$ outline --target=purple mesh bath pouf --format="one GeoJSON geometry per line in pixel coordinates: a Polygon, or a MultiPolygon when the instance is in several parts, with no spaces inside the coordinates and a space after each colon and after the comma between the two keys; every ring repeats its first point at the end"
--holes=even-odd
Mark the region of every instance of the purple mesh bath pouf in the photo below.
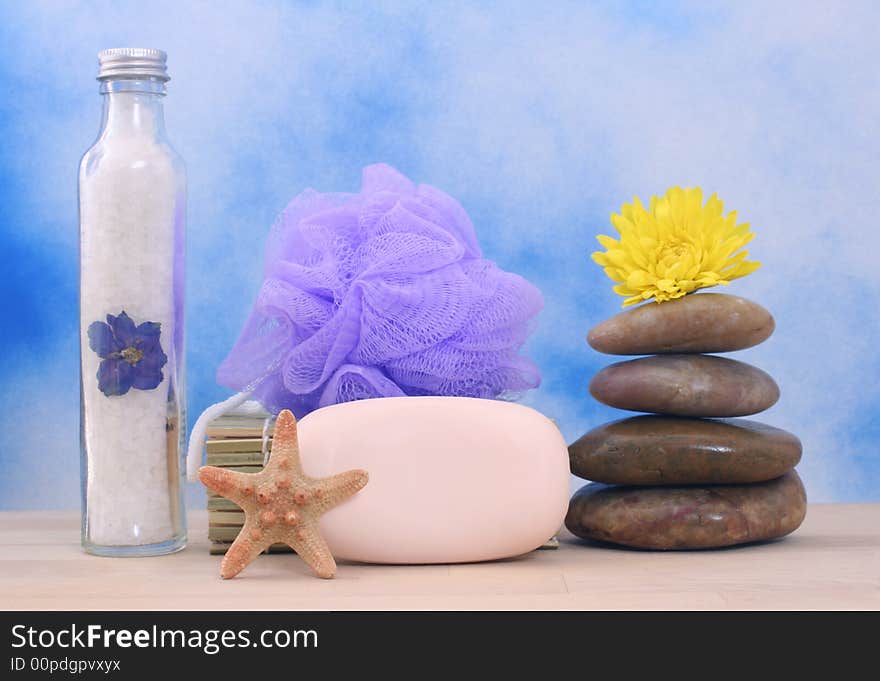
{"type": "Polygon", "coordinates": [[[231,389],[249,392],[272,413],[288,407],[298,418],[322,406],[365,398],[411,395],[437,395],[504,398],[540,384],[538,367],[518,352],[532,329],[531,321],[544,305],[540,292],[521,276],[503,271],[482,256],[472,223],[458,201],[432,186],[415,184],[386,164],[365,167],[360,194],[322,194],[308,189],[294,199],[277,219],[267,245],[264,279],[252,311],[233,349],[218,369],[218,382],[231,389]]]}

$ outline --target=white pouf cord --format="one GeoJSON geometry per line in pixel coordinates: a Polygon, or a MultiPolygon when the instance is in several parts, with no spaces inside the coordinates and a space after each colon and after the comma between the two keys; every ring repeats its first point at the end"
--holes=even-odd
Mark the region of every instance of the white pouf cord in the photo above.
{"type": "Polygon", "coordinates": [[[202,464],[203,454],[205,446],[207,427],[214,420],[233,411],[244,416],[269,416],[258,402],[250,401],[251,392],[240,392],[224,401],[211,405],[203,411],[191,429],[186,460],[187,477],[190,482],[198,481],[198,472],[202,464]]]}

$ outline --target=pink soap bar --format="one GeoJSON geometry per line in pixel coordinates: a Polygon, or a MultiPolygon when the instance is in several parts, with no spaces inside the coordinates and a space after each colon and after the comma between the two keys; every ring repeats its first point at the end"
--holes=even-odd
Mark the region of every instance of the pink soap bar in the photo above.
{"type": "Polygon", "coordinates": [[[358,401],[323,408],[306,416],[299,424],[299,441],[305,473],[320,478],[357,467],[369,471],[370,479],[364,490],[323,516],[319,526],[336,558],[378,563],[446,563],[491,560],[523,554],[538,547],[559,530],[569,503],[569,459],[564,437],[550,420],[531,408],[507,402],[455,397],[397,397],[358,401]]]}

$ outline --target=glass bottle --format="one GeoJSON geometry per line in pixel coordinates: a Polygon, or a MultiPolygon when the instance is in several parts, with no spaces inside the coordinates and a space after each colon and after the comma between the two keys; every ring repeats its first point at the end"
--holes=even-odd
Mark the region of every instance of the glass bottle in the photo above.
{"type": "Polygon", "coordinates": [[[156,49],[122,48],[99,52],[99,80],[103,104],[102,125],[96,142],[84,155],[79,168],[81,401],[82,545],[87,552],[107,556],[143,556],[170,553],[185,547],[186,537],[181,463],[186,433],[184,371],[184,257],[186,184],[183,160],[170,146],[164,128],[163,100],[168,79],[165,53],[156,49]]]}

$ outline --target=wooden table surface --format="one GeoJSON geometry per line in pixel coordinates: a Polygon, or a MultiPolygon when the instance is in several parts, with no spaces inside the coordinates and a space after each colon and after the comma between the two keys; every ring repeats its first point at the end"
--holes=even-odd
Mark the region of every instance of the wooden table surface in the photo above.
{"type": "Polygon", "coordinates": [[[74,512],[0,512],[0,610],[261,609],[371,610],[383,609],[880,609],[880,504],[810,505],[805,523],[796,533],[781,541],[724,550],[662,553],[608,548],[585,544],[564,534],[559,550],[542,550],[516,559],[480,564],[420,566],[381,566],[341,563],[335,580],[316,579],[293,553],[262,556],[235,580],[223,581],[218,576],[220,557],[208,555],[205,512],[189,512],[190,544],[183,552],[163,557],[112,559],[86,555],[79,546],[79,514],[74,512]]]}

